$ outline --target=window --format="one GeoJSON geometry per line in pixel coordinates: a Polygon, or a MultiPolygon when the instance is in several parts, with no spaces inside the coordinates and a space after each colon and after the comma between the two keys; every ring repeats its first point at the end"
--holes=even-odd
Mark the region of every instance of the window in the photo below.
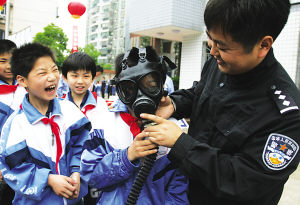
{"type": "Polygon", "coordinates": [[[3,35],[5,35],[5,31],[4,30],[0,30],[0,39],[4,39],[5,36],[3,35]]]}

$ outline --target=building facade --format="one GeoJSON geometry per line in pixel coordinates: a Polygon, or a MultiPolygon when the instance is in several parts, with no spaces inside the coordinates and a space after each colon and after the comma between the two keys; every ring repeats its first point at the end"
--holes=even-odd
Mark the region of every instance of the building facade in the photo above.
{"type": "Polygon", "coordinates": [[[18,45],[20,45],[27,42],[31,42],[33,38],[38,32],[42,32],[44,27],[51,23],[55,22],[57,15],[57,10],[58,6],[57,4],[57,0],[45,0],[41,1],[31,0],[10,0],[9,3],[8,0],[3,11],[0,15],[0,38],[8,38],[14,41],[18,45]],[[6,27],[10,29],[7,33],[9,37],[5,37],[2,32],[5,32],[6,25],[5,27],[6,21],[10,25],[6,27]],[[7,20],[7,10],[8,2],[10,5],[9,17],[7,20]]]}
{"type": "MultiPolygon", "coordinates": [[[[205,6],[208,0],[145,0],[141,1],[137,0],[128,0],[126,8],[127,15],[126,18],[126,23],[128,34],[126,37],[126,47],[128,48],[133,45],[135,40],[134,36],[147,36],[181,42],[180,79],[179,84],[179,88],[187,88],[191,87],[194,81],[199,81],[201,77],[201,70],[209,52],[207,45],[207,37],[205,31],[205,26],[203,17],[205,6]]],[[[274,52],[276,57],[299,87],[300,87],[300,10],[300,0],[291,0],[292,5],[290,15],[287,24],[274,44],[274,52]]]]}
{"type": "Polygon", "coordinates": [[[92,43],[101,53],[99,60],[100,63],[113,63],[114,57],[118,54],[124,52],[124,46],[125,32],[124,27],[125,5],[125,0],[88,0],[88,12],[86,34],[86,44],[92,43]]]}

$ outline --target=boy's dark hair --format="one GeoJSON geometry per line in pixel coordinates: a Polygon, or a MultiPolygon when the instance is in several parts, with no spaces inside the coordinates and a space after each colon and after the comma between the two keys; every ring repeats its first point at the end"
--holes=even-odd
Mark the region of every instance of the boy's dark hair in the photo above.
{"type": "Polygon", "coordinates": [[[13,41],[6,39],[1,39],[0,42],[0,54],[11,53],[13,50],[14,49],[17,47],[15,43],[13,41]]]}
{"type": "Polygon", "coordinates": [[[15,78],[18,74],[19,75],[26,77],[26,79],[29,73],[32,69],[37,60],[38,59],[42,57],[47,57],[47,56],[51,57],[54,62],[55,62],[55,58],[53,53],[51,49],[48,47],[38,43],[31,43],[23,45],[19,48],[15,49],[12,54],[11,63],[11,70],[15,78]]]}
{"type": "Polygon", "coordinates": [[[65,78],[67,78],[67,74],[69,71],[73,71],[82,70],[91,71],[93,79],[95,77],[96,73],[96,66],[95,62],[92,57],[91,57],[87,54],[83,52],[75,52],[68,56],[68,57],[64,62],[62,68],[62,73],[65,78]]]}
{"type": "Polygon", "coordinates": [[[96,72],[100,72],[103,73],[103,69],[102,66],[98,65],[96,67],[96,72]]]}
{"type": "Polygon", "coordinates": [[[280,33],[287,21],[291,5],[289,0],[209,0],[204,13],[204,20],[208,31],[216,28],[220,28],[223,34],[231,36],[232,40],[242,44],[246,52],[251,52],[255,44],[265,36],[269,35],[273,37],[274,41],[280,33]]]}

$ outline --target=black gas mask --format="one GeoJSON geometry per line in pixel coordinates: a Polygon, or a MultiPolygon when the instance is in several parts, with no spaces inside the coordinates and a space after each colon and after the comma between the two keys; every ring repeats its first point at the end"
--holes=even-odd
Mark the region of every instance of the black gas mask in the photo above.
{"type": "MultiPolygon", "coordinates": [[[[166,57],[164,56],[159,58],[158,62],[149,62],[146,57],[146,48],[139,48],[139,59],[137,64],[133,66],[129,67],[127,63],[128,52],[124,57],[121,64],[122,65],[122,69],[119,75],[115,77],[117,93],[119,97],[119,99],[133,111],[136,117],[140,118],[140,114],[143,113],[155,114],[156,111],[161,99],[164,94],[163,86],[166,78],[167,68],[165,62],[166,57]]],[[[172,62],[168,59],[166,62],[172,62]]]]}

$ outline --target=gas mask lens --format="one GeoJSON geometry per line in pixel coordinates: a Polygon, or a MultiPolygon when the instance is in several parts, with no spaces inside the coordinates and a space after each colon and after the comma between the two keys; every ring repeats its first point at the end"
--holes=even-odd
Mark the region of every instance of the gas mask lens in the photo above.
{"type": "Polygon", "coordinates": [[[124,80],[119,82],[117,86],[119,96],[124,103],[132,103],[136,98],[137,93],[139,88],[144,94],[145,94],[151,97],[155,97],[160,94],[161,88],[161,82],[159,74],[155,72],[151,72],[147,74],[140,77],[136,83],[136,81],[128,80],[124,80]]]}
{"type": "Polygon", "coordinates": [[[139,86],[142,91],[146,94],[151,96],[155,96],[159,94],[160,92],[161,86],[160,79],[158,74],[154,72],[150,72],[152,73],[149,73],[140,78],[139,82],[139,86]]]}
{"type": "Polygon", "coordinates": [[[135,82],[130,80],[125,80],[123,81],[119,81],[121,82],[117,85],[117,89],[120,99],[125,103],[129,103],[135,100],[136,95],[137,91],[137,87],[135,82]]]}

